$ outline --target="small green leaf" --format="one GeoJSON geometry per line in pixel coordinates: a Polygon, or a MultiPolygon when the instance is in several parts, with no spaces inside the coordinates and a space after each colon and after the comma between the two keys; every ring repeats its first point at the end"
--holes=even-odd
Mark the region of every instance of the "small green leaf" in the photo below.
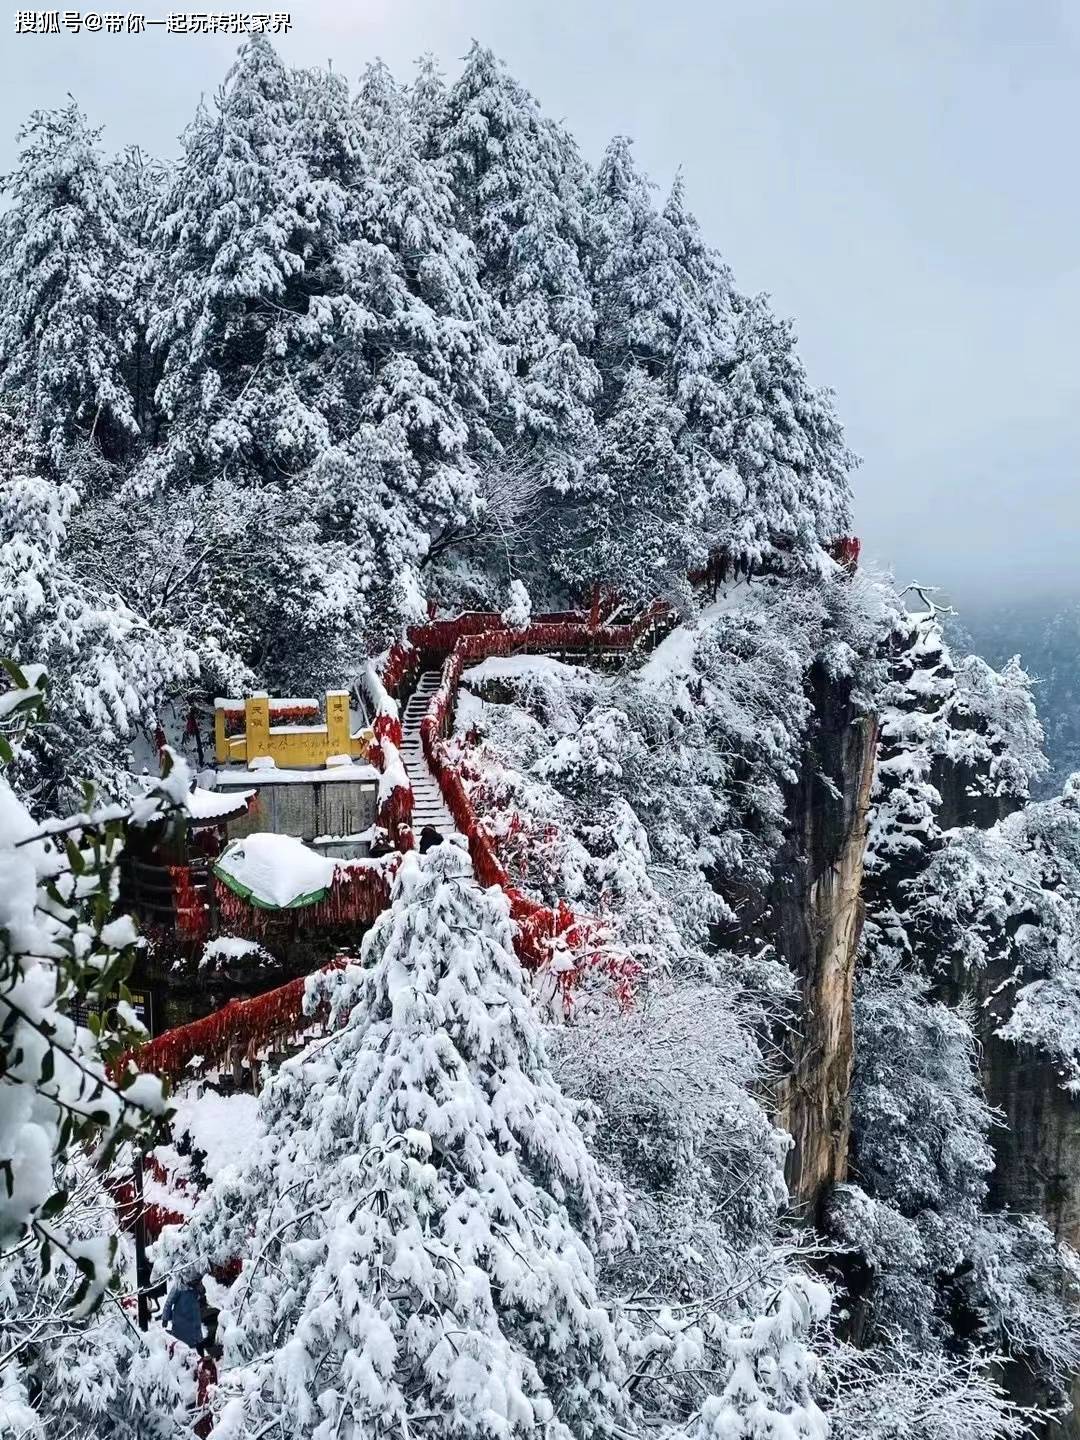
{"type": "Polygon", "coordinates": [[[68,1194],[62,1190],[58,1190],[45,1201],[40,1210],[40,1216],[44,1219],[52,1219],[62,1211],[68,1200],[68,1194]]]}
{"type": "Polygon", "coordinates": [[[23,671],[15,661],[8,657],[0,657],[0,664],[12,679],[14,687],[23,690],[29,690],[30,686],[23,671]]]}

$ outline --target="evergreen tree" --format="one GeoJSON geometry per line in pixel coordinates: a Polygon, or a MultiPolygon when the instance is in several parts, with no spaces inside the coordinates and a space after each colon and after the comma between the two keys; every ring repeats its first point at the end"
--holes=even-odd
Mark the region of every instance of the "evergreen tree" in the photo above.
{"type": "Polygon", "coordinates": [[[429,52],[423,55],[417,63],[415,77],[409,89],[409,105],[411,118],[418,134],[421,154],[425,160],[435,159],[441,152],[443,131],[446,123],[445,109],[447,98],[447,86],[435,56],[429,52]]]}
{"type": "Polygon", "coordinates": [[[244,1255],[241,1273],[221,1302],[227,1361],[219,1394],[221,1435],[249,1434],[271,1424],[282,1436],[371,1436],[418,1425],[464,1436],[609,1434],[621,1408],[622,1368],[611,1324],[597,1299],[590,1247],[617,1239],[620,1218],[548,1067],[542,1040],[513,950],[504,899],[476,887],[467,858],[446,844],[423,857],[407,856],[396,881],[392,905],[365,939],[362,967],[347,968],[330,986],[332,1013],[342,1026],[328,1039],[284,1066],[262,1095],[267,1138],[241,1173],[226,1171],[184,1232],[168,1248],[167,1263],[207,1271],[213,1263],[244,1255]]]}
{"type": "Polygon", "coordinates": [[[313,188],[299,136],[294,82],[267,40],[257,36],[244,45],[211,109],[202,108],[184,136],[184,154],[174,176],[157,230],[157,245],[170,256],[161,304],[150,328],[150,339],[164,360],[157,400],[168,423],[165,450],[151,457],[146,483],[172,478],[202,478],[223,468],[266,481],[293,476],[307,465],[327,442],[327,427],[308,390],[307,348],[322,339],[318,312],[305,288],[305,260],[320,219],[319,195],[313,188]]]}
{"type": "MultiPolygon", "coordinates": [[[[886,1352],[918,1351],[921,1365],[961,1363],[980,1379],[968,1399],[955,1401],[960,1416],[980,1393],[989,1406],[1007,1414],[985,1388],[986,1371],[996,1350],[1027,1359],[1052,1391],[1066,1384],[1080,1336],[1059,1291],[1067,1273],[1049,1230],[1041,1222],[989,1210],[988,1182],[995,1163],[995,1117],[986,1101],[979,1062],[980,1044],[1002,1020],[1003,998],[979,1002],[987,989],[1030,1000],[1034,989],[1013,990],[1020,978],[1035,978],[1008,950],[1007,895],[1022,896],[1015,909],[1026,917],[1038,911],[1039,882],[1005,839],[1024,832],[1031,809],[991,825],[995,816],[1016,807],[1044,766],[1028,678],[1015,666],[1000,675],[974,659],[956,661],[943,637],[938,613],[930,603],[924,610],[896,616],[884,646],[889,671],[879,696],[881,739],[867,846],[865,960],[856,991],[852,1181],[831,1198],[828,1223],[841,1242],[859,1253],[864,1268],[857,1292],[858,1334],[886,1352]],[[993,963],[981,989],[971,978],[993,963]]],[[[1045,908],[1046,931],[1028,930],[1027,957],[1061,951],[1058,923],[1069,909],[1054,898],[1045,908]]],[[[1052,1054],[1064,1058],[1070,1048],[1051,1003],[1052,1054]]],[[[1054,872],[1070,849],[1059,834],[1054,872]]]]}
{"type": "Polygon", "coordinates": [[[593,307],[579,252],[584,240],[585,170],[570,136],[541,114],[538,105],[491,53],[474,42],[459,80],[451,87],[446,102],[442,149],[452,169],[459,222],[477,248],[481,282],[495,303],[495,322],[519,381],[512,415],[513,431],[540,445],[545,479],[559,490],[580,478],[596,447],[592,404],[600,389],[598,371],[588,355],[594,328],[593,307]]]}
{"type": "Polygon", "coordinates": [[[123,453],[138,430],[124,368],[133,342],[131,306],[136,260],[122,226],[121,199],[98,146],[99,131],[91,129],[74,101],[60,111],[36,111],[18,134],[22,146],[15,169],[3,182],[12,205],[4,220],[0,270],[0,390],[18,396],[55,467],[73,442],[89,440],[114,459],[123,453]]]}
{"type": "Polygon", "coordinates": [[[452,198],[444,163],[425,159],[405,94],[382,64],[368,67],[357,100],[368,172],[357,190],[358,230],[342,244],[336,261],[347,306],[342,323],[349,342],[334,358],[334,385],[347,415],[340,442],[322,455],[313,477],[328,511],[354,542],[372,640],[384,639],[405,618],[420,618],[427,570],[475,535],[483,507],[480,458],[499,452],[488,418],[505,395],[510,380],[492,333],[490,305],[479,283],[473,246],[454,226],[452,198]]]}
{"type": "Polygon", "coordinates": [[[125,370],[139,432],[140,454],[157,443],[160,415],[155,404],[156,390],[161,378],[159,356],[155,356],[148,332],[154,315],[159,285],[159,258],[154,252],[154,233],[169,176],[168,167],[148,156],[136,146],[130,146],[120,155],[110,169],[119,197],[122,228],[127,241],[132,280],[130,295],[125,297],[125,312],[131,335],[125,370]]]}
{"type": "Polygon", "coordinates": [[[796,350],[792,325],[774,316],[765,296],[737,299],[734,354],[726,374],[731,418],[722,435],[722,450],[729,458],[735,477],[719,480],[713,509],[729,516],[725,538],[728,547],[755,556],[767,554],[774,547],[800,550],[829,543],[850,529],[850,493],[848,476],[857,461],[847,448],[830,392],[812,388],[796,350]]]}
{"type": "Polygon", "coordinates": [[[660,596],[688,599],[687,573],[695,563],[703,560],[702,537],[705,518],[705,497],[695,482],[693,459],[680,443],[685,431],[685,419],[658,381],[637,370],[629,378],[602,430],[597,476],[588,503],[579,510],[577,544],[583,545],[592,577],[631,601],[646,602],[660,596]]]}

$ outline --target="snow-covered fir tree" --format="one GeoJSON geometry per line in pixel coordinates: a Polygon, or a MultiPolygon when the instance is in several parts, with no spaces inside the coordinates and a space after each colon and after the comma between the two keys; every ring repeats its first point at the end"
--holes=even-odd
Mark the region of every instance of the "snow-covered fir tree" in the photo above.
{"type": "Polygon", "coordinates": [[[221,1184],[167,1252],[169,1267],[208,1272],[213,1264],[244,1256],[240,1276],[220,1299],[227,1362],[219,1392],[219,1434],[240,1436],[270,1425],[284,1436],[353,1437],[419,1425],[461,1435],[609,1435],[621,1410],[624,1374],[612,1324],[598,1297],[591,1249],[625,1240],[618,1193],[602,1177],[549,1070],[543,1039],[513,950],[504,899],[476,887],[469,860],[446,843],[422,858],[408,856],[395,884],[392,906],[366,937],[362,961],[332,981],[328,999],[341,1028],[282,1068],[262,1097],[267,1136],[250,1163],[221,1184]]]}
{"type": "Polygon", "coordinates": [[[506,439],[523,435],[539,448],[539,462],[546,482],[561,492],[578,480],[593,460],[596,444],[593,403],[600,389],[600,376],[590,354],[594,328],[593,303],[581,263],[585,232],[585,169],[568,134],[541,114],[535,100],[515,81],[491,52],[474,43],[460,76],[446,95],[440,147],[451,168],[459,222],[477,246],[481,282],[493,301],[496,328],[518,380],[506,439]]]}
{"type": "MultiPolygon", "coordinates": [[[[82,498],[80,485],[47,478],[45,457],[28,442],[26,421],[0,409],[0,652],[21,663],[45,665],[53,678],[55,696],[48,724],[35,729],[18,757],[13,777],[20,790],[50,805],[75,796],[80,778],[119,784],[126,766],[128,747],[140,725],[153,728],[157,706],[173,688],[194,676],[194,660],[183,634],[166,625],[150,626],[110,588],[104,575],[98,584],[83,577],[67,546],[69,526],[82,498]]],[[[130,546],[130,534],[119,531],[112,539],[130,546]]]]}
{"type": "MultiPolygon", "coordinates": [[[[1074,1365],[1078,1331],[1063,1294],[1071,1265],[1042,1221],[993,1211],[988,1203],[997,1119],[986,1102],[980,1062],[980,1040],[988,1038],[983,992],[969,977],[984,969],[988,958],[974,959],[980,936],[976,855],[997,853],[998,894],[989,928],[999,927],[1001,891],[1023,885],[1022,866],[996,838],[1026,828],[1039,805],[993,822],[1021,804],[1044,767],[1029,678],[1014,664],[999,674],[975,658],[954,661],[934,605],[901,616],[885,641],[890,673],[880,695],[881,743],[868,839],[866,955],[856,994],[856,1057],[852,1092],[854,1182],[839,1189],[830,1205],[830,1225],[860,1259],[853,1272],[860,1339],[883,1350],[911,1347],[927,1361],[966,1350],[973,1374],[988,1377],[989,1358],[999,1350],[1032,1366],[1060,1394],[1074,1365]]],[[[982,1403],[997,1409],[1000,1434],[1019,1423],[1004,1400],[981,1387],[982,1403]]]]}
{"type": "Polygon", "coordinates": [[[148,459],[151,477],[200,479],[227,468],[258,478],[296,474],[327,442],[325,422],[305,392],[308,303],[303,288],[305,254],[319,222],[317,201],[297,138],[297,105],[292,76],[265,39],[257,36],[245,44],[212,106],[201,109],[184,136],[184,154],[162,203],[156,246],[171,258],[160,278],[161,300],[149,336],[164,362],[157,400],[168,430],[164,448],[148,459]]]}
{"type": "Polygon", "coordinates": [[[133,346],[136,257],[125,235],[121,197],[98,144],[99,136],[73,101],[61,111],[36,111],[18,135],[21,148],[16,168],[4,181],[10,203],[0,229],[0,394],[18,397],[53,465],[60,469],[66,450],[78,440],[97,445],[113,457],[125,452],[138,430],[125,368],[133,346]]]}

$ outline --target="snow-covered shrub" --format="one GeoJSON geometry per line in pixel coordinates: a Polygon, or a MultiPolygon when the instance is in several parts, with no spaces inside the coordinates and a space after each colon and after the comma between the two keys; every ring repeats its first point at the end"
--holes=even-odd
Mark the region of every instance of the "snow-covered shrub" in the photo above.
{"type": "MultiPolygon", "coordinates": [[[[19,419],[0,408],[0,651],[21,663],[45,664],[55,684],[49,724],[38,728],[23,747],[12,773],[20,791],[49,806],[75,801],[78,777],[107,783],[115,790],[122,784],[128,744],[139,724],[153,726],[157,703],[193,676],[195,663],[184,636],[172,630],[152,628],[109,588],[86,582],[67,552],[67,531],[82,494],[74,485],[45,478],[19,419]]],[[[130,532],[120,532],[130,547],[130,532]]]]}
{"type": "Polygon", "coordinates": [[[502,618],[512,629],[524,629],[529,623],[532,611],[532,603],[527,588],[520,579],[513,579],[510,584],[507,603],[502,612],[502,618]]]}
{"type": "Polygon", "coordinates": [[[993,994],[988,1013],[1000,1037],[1037,1048],[1061,1068],[1065,1085],[1080,1090],[1080,1032],[1075,1001],[1080,989],[1080,806],[1076,802],[1076,786],[1067,786],[1063,797],[1031,804],[986,830],[958,830],[910,887],[910,923],[943,971],[951,965],[993,994]]]}
{"type": "Polygon", "coordinates": [[[157,1326],[144,1334],[136,1327],[136,1269],[132,1238],[118,1230],[118,1207],[102,1176],[76,1152],[57,1171],[68,1198],[62,1214],[66,1245],[55,1248],[50,1268],[42,1270],[35,1245],[25,1242],[0,1258],[0,1374],[13,1393],[17,1386],[25,1415],[0,1387],[0,1436],[7,1440],[49,1440],[61,1434],[81,1439],[107,1435],[113,1440],[186,1440],[195,1392],[194,1366],[157,1326]],[[114,1286],[91,1315],[75,1301],[85,1283],[86,1252],[106,1245],[113,1250],[114,1286]]]}
{"type": "MultiPolygon", "coordinates": [[[[110,1073],[108,1065],[140,1030],[123,984],[132,964],[135,932],[129,918],[112,916],[116,866],[129,826],[159,822],[181,803],[187,787],[187,768],[178,762],[157,789],[130,806],[100,803],[88,787],[82,814],[37,823],[11,790],[5,771],[42,699],[46,683],[40,669],[11,667],[11,686],[0,697],[0,982],[0,1369],[5,1375],[0,1424],[25,1425],[19,1410],[31,1401],[34,1415],[57,1411],[67,1426],[80,1409],[88,1429],[134,1349],[128,1320],[85,1320],[101,1303],[113,1274],[117,1226],[99,1177],[126,1138],[145,1133],[166,1106],[157,1077],[110,1073]],[[77,995],[93,1014],[91,1030],[75,1023],[70,1008],[77,995]]],[[[129,1428],[114,1433],[135,1436],[135,1416],[129,1413],[129,1428]]],[[[14,1433],[35,1435],[36,1418],[14,1433]]],[[[148,1373],[135,1383],[153,1387],[148,1373]]],[[[115,1297],[104,1308],[114,1317],[115,1297]]]]}
{"type": "MultiPolygon", "coordinates": [[[[162,785],[129,808],[99,803],[90,789],[85,812],[59,821],[35,823],[0,771],[0,1032],[3,1046],[0,1081],[0,1245],[7,1247],[32,1232],[45,1248],[63,1236],[58,1216],[64,1196],[54,1188],[53,1163],[62,1160],[74,1140],[94,1138],[103,1159],[150,1114],[161,1114],[164,1103],[158,1079],[124,1074],[118,1082],[108,1077],[104,1066],[136,1025],[131,1005],[120,1002],[118,1030],[97,1021],[94,1033],[76,1024],[66,1012],[76,994],[104,1003],[113,988],[121,985],[132,963],[135,931],[128,917],[111,918],[116,868],[128,824],[147,824],[182,802],[188,770],[178,762],[162,785]]],[[[32,710],[45,682],[39,670],[25,675],[13,666],[11,688],[0,696],[0,715],[10,717],[32,710]]],[[[108,1274],[93,1246],[80,1297],[91,1303],[108,1274]]],[[[18,746],[4,738],[0,762],[18,746]]]]}
{"type": "Polygon", "coordinates": [[[1064,1394],[1075,1367],[1080,1328],[1074,1303],[1076,1259],[1035,1218],[987,1212],[988,1181],[995,1162],[992,1137],[1000,1120],[985,1102],[976,1027],[986,1023],[986,1007],[938,999],[933,987],[952,960],[979,969],[995,936],[1007,947],[1009,906],[1004,895],[1027,907],[1036,884],[1023,882],[1024,865],[1000,837],[1024,833],[1034,805],[986,831],[964,830],[941,836],[940,847],[916,877],[900,889],[906,959],[900,964],[881,936],[873,936],[873,965],[860,976],[855,1015],[855,1071],[852,1090],[854,1182],[835,1191],[828,1208],[829,1233],[854,1252],[865,1272],[855,1299],[862,1333],[875,1345],[913,1347],[941,1372],[934,1389],[950,1369],[959,1404],[997,1404],[985,1381],[986,1365],[998,1353],[1029,1366],[1051,1396],[1064,1394]],[[991,872],[1001,887],[992,901],[987,891],[991,872]],[[924,974],[905,968],[921,960],[924,974]]]}
{"type": "Polygon", "coordinates": [[[627,1014],[608,1006],[577,1006],[570,1022],[552,1035],[557,1074],[564,1089],[594,1117],[589,1133],[598,1151],[620,1177],[629,1199],[638,1246],[610,1262],[612,1288],[661,1292],[680,1299],[721,1289],[742,1269],[750,1252],[771,1240],[777,1216],[788,1200],[782,1172],[788,1137],[773,1127],[752,1091],[762,1082],[763,1062],[747,1021],[745,1001],[733,985],[657,980],[627,1014]]]}
{"type": "Polygon", "coordinates": [[[1017,1440],[1030,1433],[1028,1413],[1011,1401],[986,1358],[972,1353],[958,1363],[955,1357],[915,1347],[897,1335],[865,1349],[844,1345],[832,1346],[823,1354],[824,1400],[831,1440],[975,1440],[1017,1440]]]}

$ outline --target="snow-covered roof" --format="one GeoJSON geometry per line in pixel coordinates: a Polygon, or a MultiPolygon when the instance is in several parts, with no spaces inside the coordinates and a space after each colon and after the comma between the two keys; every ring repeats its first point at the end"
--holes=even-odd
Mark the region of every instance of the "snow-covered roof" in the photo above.
{"type": "MultiPolygon", "coordinates": [[[[309,707],[319,708],[319,701],[310,697],[268,697],[265,692],[254,692],[250,698],[268,698],[271,711],[278,709],[309,707]]],[[[231,711],[243,711],[245,706],[244,698],[226,697],[216,697],[214,701],[214,708],[231,711]]]]}
{"type": "Polygon", "coordinates": [[[250,798],[255,794],[254,790],[224,793],[197,787],[186,797],[185,808],[188,816],[195,820],[209,820],[222,818],[242,812],[250,798]]]}
{"type": "Polygon", "coordinates": [[[215,864],[215,871],[255,903],[272,908],[284,908],[319,895],[333,882],[335,862],[304,845],[297,837],[268,832],[256,832],[229,844],[215,864]]]}
{"type": "Polygon", "coordinates": [[[364,781],[377,785],[380,773],[371,765],[364,763],[351,763],[324,768],[302,769],[284,769],[273,766],[233,767],[218,769],[215,773],[214,790],[231,790],[244,786],[258,787],[283,784],[316,784],[364,781]]]}
{"type": "Polygon", "coordinates": [[[546,676],[570,680],[583,673],[583,667],[571,665],[549,656],[520,654],[516,655],[490,657],[467,669],[462,676],[462,681],[480,684],[494,680],[546,676]]]}

